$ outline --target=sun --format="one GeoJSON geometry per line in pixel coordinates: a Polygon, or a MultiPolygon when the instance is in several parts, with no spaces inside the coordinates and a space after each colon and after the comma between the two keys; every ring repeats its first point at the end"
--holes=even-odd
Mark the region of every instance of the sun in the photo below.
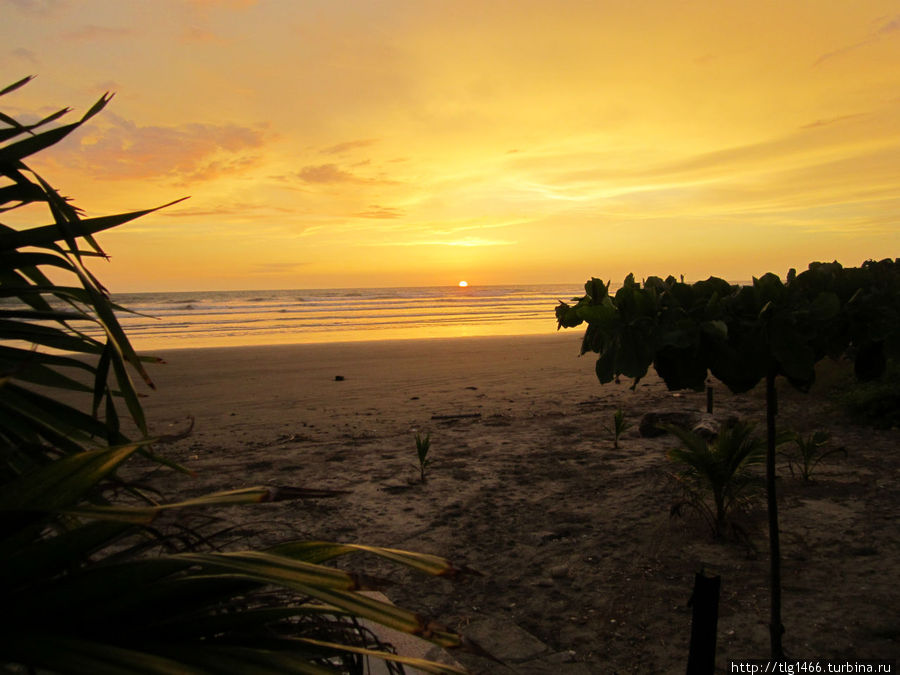
{"type": "Polygon", "coordinates": [[[469,285],[467,281],[463,280],[461,280],[458,282],[458,286],[462,288],[466,287],[469,285]]]}

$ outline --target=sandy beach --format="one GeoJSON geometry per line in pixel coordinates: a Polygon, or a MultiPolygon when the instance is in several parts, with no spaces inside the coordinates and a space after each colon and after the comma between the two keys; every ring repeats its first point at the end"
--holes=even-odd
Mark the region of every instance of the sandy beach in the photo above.
{"type": "MultiPolygon", "coordinates": [[[[599,385],[591,354],[577,359],[581,330],[542,337],[471,338],[161,351],[166,363],[149,367],[158,389],[143,400],[153,433],[166,434],[185,428],[188,415],[195,419],[191,436],[165,447],[165,454],[196,471],[195,479],[158,472],[151,477],[165,490],[182,495],[261,484],[347,490],[341,497],[231,509],[224,515],[238,521],[235,546],[308,538],[375,544],[439,554],[483,573],[455,581],[425,579],[360,557],[349,561],[353,567],[398,580],[386,591],[392,600],[466,633],[508,664],[509,670],[473,655],[456,656],[475,673],[683,673],[690,634],[690,597],[695,571],[722,576],[717,665],[725,673],[730,659],[763,658],[768,655],[768,557],[763,500],[741,520],[750,542],[716,542],[696,516],[669,517],[677,495],[666,450],[676,445],[672,437],[641,438],[637,424],[647,411],[705,409],[705,393],[671,392],[653,375],[631,390],[630,383],[599,385]],[[419,481],[414,434],[432,436],[427,483],[419,481]],[[614,449],[609,426],[618,407],[633,424],[614,449]]],[[[784,576],[785,647],[790,657],[824,659],[896,658],[900,651],[900,552],[897,432],[853,425],[827,394],[845,381],[832,372],[807,396],[781,385],[780,425],[805,432],[824,427],[847,452],[822,462],[809,485],[791,477],[786,465],[779,468],[784,576]]],[[[764,422],[762,393],[734,396],[715,384],[715,414],[764,422]]]]}

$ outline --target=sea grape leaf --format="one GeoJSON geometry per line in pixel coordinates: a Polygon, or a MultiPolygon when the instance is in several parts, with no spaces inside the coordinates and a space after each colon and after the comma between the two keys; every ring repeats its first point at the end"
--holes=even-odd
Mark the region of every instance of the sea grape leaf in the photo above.
{"type": "Polygon", "coordinates": [[[727,340],[728,336],[728,326],[724,321],[718,320],[704,321],[700,327],[704,334],[718,340],[727,340]]]}
{"type": "Polygon", "coordinates": [[[813,319],[819,321],[829,321],[839,314],[841,307],[840,298],[833,292],[823,291],[818,294],[810,305],[810,314],[813,319]]]}
{"type": "Polygon", "coordinates": [[[578,315],[577,308],[574,308],[565,303],[560,301],[556,308],[556,316],[558,324],[558,328],[569,328],[576,327],[582,323],[582,319],[578,315]]]}
{"type": "Polygon", "coordinates": [[[667,322],[660,326],[659,333],[659,341],[661,346],[679,349],[684,349],[689,347],[695,343],[698,333],[697,324],[689,318],[682,318],[675,321],[667,322]]]}
{"type": "Polygon", "coordinates": [[[703,390],[707,377],[707,369],[705,361],[699,356],[698,349],[678,349],[670,347],[665,347],[657,352],[653,364],[657,373],[664,381],[669,390],[690,389],[698,391],[703,390]]]}
{"type": "Polygon", "coordinates": [[[758,279],[754,279],[753,287],[758,291],[762,305],[771,302],[780,302],[784,296],[785,288],[784,284],[778,276],[772,273],[767,273],[758,279]]]}
{"type": "Polygon", "coordinates": [[[616,375],[616,358],[618,350],[618,345],[613,342],[598,358],[595,367],[597,377],[601,384],[605,384],[614,380],[616,375]]]}
{"type": "Polygon", "coordinates": [[[780,312],[773,315],[769,327],[770,346],[773,354],[779,365],[782,372],[789,377],[802,382],[809,381],[814,378],[815,359],[813,351],[795,325],[791,317],[780,312]]]}
{"type": "Polygon", "coordinates": [[[656,346],[637,331],[629,330],[623,334],[618,350],[616,368],[617,373],[630,378],[639,379],[645,377],[652,362],[656,346]]]}
{"type": "Polygon", "coordinates": [[[752,389],[766,376],[769,363],[769,355],[767,347],[758,330],[745,329],[734,339],[735,331],[729,331],[733,338],[733,342],[711,345],[708,352],[709,371],[734,393],[743,393],[752,389]]]}
{"type": "Polygon", "coordinates": [[[589,304],[576,308],[576,313],[579,318],[593,325],[598,325],[602,330],[610,331],[615,328],[619,320],[620,311],[614,306],[611,300],[607,297],[600,304],[589,304]]]}
{"type": "Polygon", "coordinates": [[[854,362],[854,371],[857,378],[861,381],[870,381],[876,379],[885,371],[887,363],[884,348],[884,342],[870,342],[863,345],[858,349],[854,362]]]}
{"type": "Polygon", "coordinates": [[[710,298],[715,295],[722,297],[733,293],[733,287],[730,283],[723,279],[718,277],[711,276],[704,281],[696,282],[693,286],[694,291],[699,297],[710,298]]]}
{"type": "Polygon", "coordinates": [[[601,279],[593,278],[585,284],[585,291],[587,296],[594,302],[598,302],[602,301],[608,297],[609,282],[604,283],[601,279]]]}

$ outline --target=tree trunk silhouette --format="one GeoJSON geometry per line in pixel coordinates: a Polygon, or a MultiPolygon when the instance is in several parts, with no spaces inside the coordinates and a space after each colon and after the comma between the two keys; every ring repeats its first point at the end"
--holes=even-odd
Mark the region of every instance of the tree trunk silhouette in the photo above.
{"type": "Polygon", "coordinates": [[[766,479],[768,522],[770,549],[770,587],[771,597],[770,630],[771,659],[783,659],[782,636],[784,632],[781,616],[781,563],[775,464],[777,397],[775,386],[776,370],[772,367],[767,375],[766,382],[766,418],[767,434],[766,479]]]}

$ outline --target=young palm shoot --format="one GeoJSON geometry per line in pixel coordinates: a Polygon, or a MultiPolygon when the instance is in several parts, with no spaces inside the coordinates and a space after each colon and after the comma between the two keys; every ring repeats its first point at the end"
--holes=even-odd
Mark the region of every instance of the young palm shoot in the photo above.
{"type": "Polygon", "coordinates": [[[431,461],[427,456],[430,449],[430,433],[423,438],[418,432],[415,437],[416,446],[420,472],[421,482],[426,483],[426,469],[431,461]]]}
{"type": "Polygon", "coordinates": [[[723,429],[713,443],[687,430],[676,427],[667,427],[683,443],[680,447],[670,450],[668,457],[682,467],[675,477],[684,488],[686,504],[696,510],[707,520],[715,537],[720,538],[725,534],[730,513],[742,500],[750,479],[747,470],[749,466],[763,462],[765,458],[765,445],[761,439],[753,435],[753,425],[739,422],[731,428],[723,429]],[[712,496],[712,504],[707,500],[712,496]]]}
{"type": "Polygon", "coordinates": [[[612,430],[614,435],[614,448],[619,449],[619,439],[626,430],[631,427],[631,423],[626,421],[624,412],[621,408],[616,411],[614,418],[614,425],[612,430]]]}
{"type": "Polygon", "coordinates": [[[821,449],[830,442],[831,434],[824,430],[818,430],[804,438],[798,434],[792,434],[791,439],[796,445],[796,452],[782,452],[787,457],[790,473],[794,476],[794,465],[796,464],[802,480],[807,483],[811,481],[811,475],[817,464],[830,455],[841,453],[846,457],[847,453],[843,446],[826,450],[821,449]]]}

